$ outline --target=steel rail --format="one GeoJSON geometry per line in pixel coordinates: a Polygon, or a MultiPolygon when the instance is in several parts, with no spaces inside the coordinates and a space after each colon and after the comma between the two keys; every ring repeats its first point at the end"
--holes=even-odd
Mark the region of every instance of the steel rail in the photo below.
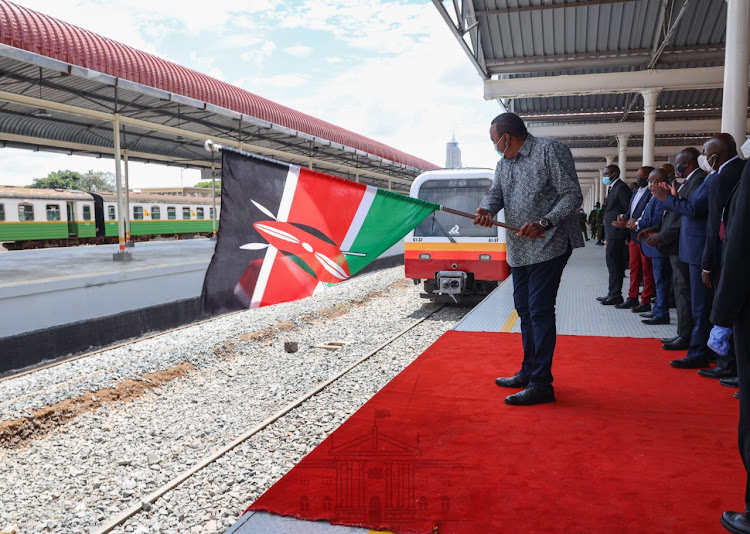
{"type": "Polygon", "coordinates": [[[194,466],[149,494],[136,505],[131,506],[114,517],[97,529],[92,531],[92,534],[106,534],[143,510],[143,503],[153,504],[162,496],[178,486],[195,474],[211,464],[291,411],[367,360],[394,341],[445,307],[442,305],[410,325],[343,370],[320,385],[301,396],[258,424],[254,426],[210,456],[200,461],[194,466]]]}

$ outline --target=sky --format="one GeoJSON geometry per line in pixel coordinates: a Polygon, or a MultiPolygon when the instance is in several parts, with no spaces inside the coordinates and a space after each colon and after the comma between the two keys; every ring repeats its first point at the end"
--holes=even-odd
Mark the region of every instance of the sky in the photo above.
{"type": "MultiPolygon", "coordinates": [[[[488,135],[490,120],[502,111],[498,103],[482,99],[482,80],[432,3],[427,0],[253,0],[236,7],[234,3],[185,0],[179,3],[148,0],[23,0],[17,3],[198,71],[282,104],[345,128],[444,167],[446,144],[454,134],[461,150],[463,166],[494,168],[497,157],[488,135]]],[[[26,185],[56,169],[114,171],[112,160],[2,148],[0,152],[0,185],[26,185]]],[[[130,188],[191,186],[200,180],[199,171],[133,162],[129,166],[130,188]]]]}

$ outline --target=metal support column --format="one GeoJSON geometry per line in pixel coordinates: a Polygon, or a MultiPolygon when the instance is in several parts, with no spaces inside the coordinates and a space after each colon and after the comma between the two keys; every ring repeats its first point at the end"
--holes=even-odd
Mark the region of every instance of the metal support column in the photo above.
{"type": "Polygon", "coordinates": [[[750,62],[750,37],[748,33],[750,26],[750,2],[746,0],[728,0],[727,12],[725,57],[721,131],[732,135],[739,147],[745,141],[748,98],[748,66],[750,62]]]}
{"type": "Polygon", "coordinates": [[[125,235],[124,208],[122,185],[120,138],[120,129],[119,114],[115,114],[113,122],[114,146],[115,158],[115,171],[117,198],[118,218],[118,234],[119,250],[113,254],[113,261],[128,261],[132,260],[132,255],[126,251],[125,235]]]}
{"type": "Polygon", "coordinates": [[[128,151],[124,149],[124,165],[125,187],[125,206],[126,208],[124,212],[125,220],[125,228],[126,248],[132,248],[134,244],[131,239],[131,221],[129,195],[129,174],[128,155],[128,151]]]}
{"type": "MultiPolygon", "coordinates": [[[[659,89],[650,89],[642,91],[644,103],[644,125],[643,152],[642,166],[654,166],[655,129],[656,121],[656,112],[657,102],[660,91],[659,89]]],[[[747,70],[747,66],[744,68],[747,70]]]]}
{"type": "Polygon", "coordinates": [[[212,235],[211,240],[216,242],[217,236],[217,226],[216,222],[217,218],[216,199],[215,191],[216,187],[215,180],[215,163],[212,159],[211,167],[212,179],[212,200],[213,204],[212,221],[212,235]]]}

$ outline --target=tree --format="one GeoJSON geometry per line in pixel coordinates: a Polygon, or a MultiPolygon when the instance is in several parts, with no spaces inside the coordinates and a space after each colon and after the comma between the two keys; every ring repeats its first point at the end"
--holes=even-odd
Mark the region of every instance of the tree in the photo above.
{"type": "Polygon", "coordinates": [[[90,170],[81,177],[81,189],[85,191],[98,192],[111,192],[116,190],[115,174],[112,172],[96,171],[90,170]]]}
{"type": "Polygon", "coordinates": [[[115,178],[114,173],[108,172],[90,170],[83,175],[75,171],[65,170],[51,172],[46,178],[34,178],[31,188],[58,189],[68,189],[84,191],[115,191],[115,178]]]}
{"type": "MultiPolygon", "coordinates": [[[[210,181],[204,181],[196,183],[194,187],[205,188],[211,189],[212,187],[212,182],[210,181]]],[[[216,197],[220,197],[221,193],[221,182],[220,180],[216,180],[216,190],[215,195],[216,197]]]]}
{"type": "Polygon", "coordinates": [[[29,187],[44,189],[80,189],[82,177],[82,175],[76,171],[64,170],[51,172],[46,178],[35,178],[29,187]]]}

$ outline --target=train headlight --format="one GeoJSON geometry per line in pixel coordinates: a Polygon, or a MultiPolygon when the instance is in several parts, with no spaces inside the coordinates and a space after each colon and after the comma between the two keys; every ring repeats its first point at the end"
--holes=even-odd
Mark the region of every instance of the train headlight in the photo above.
{"type": "Polygon", "coordinates": [[[431,259],[431,255],[428,253],[423,253],[419,254],[419,259],[424,260],[429,260],[431,259]]]}
{"type": "Polygon", "coordinates": [[[480,254],[479,256],[479,260],[484,261],[490,261],[491,259],[491,255],[489,254],[480,254]]]}

